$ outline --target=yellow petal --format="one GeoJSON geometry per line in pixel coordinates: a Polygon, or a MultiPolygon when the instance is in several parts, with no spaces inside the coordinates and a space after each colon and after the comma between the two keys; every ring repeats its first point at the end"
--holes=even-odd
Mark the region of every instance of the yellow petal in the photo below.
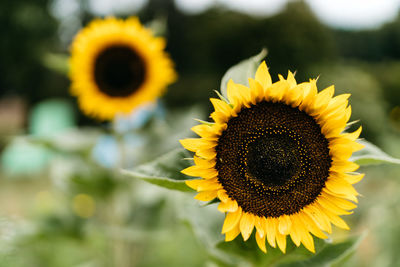
{"type": "Polygon", "coordinates": [[[290,217],[291,216],[285,215],[283,215],[278,218],[279,223],[278,228],[279,232],[283,235],[288,235],[290,232],[292,224],[290,217]]]}
{"type": "Polygon", "coordinates": [[[197,190],[200,191],[205,191],[218,190],[222,188],[222,186],[217,179],[215,182],[216,177],[215,179],[209,180],[202,180],[205,182],[200,183],[198,186],[197,190]]]}
{"type": "Polygon", "coordinates": [[[357,130],[351,133],[346,133],[342,135],[342,136],[351,140],[354,141],[360,136],[362,129],[361,125],[357,130]]]}
{"type": "Polygon", "coordinates": [[[319,208],[323,210],[323,211],[328,217],[331,222],[335,225],[343,229],[348,230],[350,229],[346,222],[338,216],[333,213],[329,210],[322,207],[319,208]]]}
{"type": "Polygon", "coordinates": [[[234,228],[229,231],[225,233],[225,240],[226,242],[234,240],[240,233],[240,231],[239,224],[237,224],[234,228]]]}
{"type": "Polygon", "coordinates": [[[353,202],[358,203],[358,200],[356,196],[354,195],[347,195],[335,193],[331,191],[325,187],[322,189],[324,193],[330,196],[338,197],[341,198],[353,201],[353,202]]]}
{"type": "Polygon", "coordinates": [[[334,198],[329,196],[325,193],[322,193],[318,198],[317,200],[320,205],[325,209],[327,209],[337,215],[347,215],[353,213],[348,211],[338,207],[339,206],[335,205],[334,198]]]}
{"type": "Polygon", "coordinates": [[[231,212],[226,215],[222,229],[222,233],[226,233],[232,230],[235,226],[239,225],[239,222],[242,216],[242,211],[240,206],[236,212],[231,212]]]}
{"type": "Polygon", "coordinates": [[[209,160],[200,158],[196,156],[194,156],[194,163],[199,167],[205,169],[213,168],[215,166],[216,162],[215,160],[209,160]]]}
{"type": "Polygon", "coordinates": [[[217,138],[217,136],[213,131],[213,127],[210,126],[206,124],[200,124],[191,128],[191,130],[201,137],[208,138],[217,138]]]}
{"type": "Polygon", "coordinates": [[[366,174],[346,174],[344,178],[345,180],[351,184],[353,184],[357,183],[362,180],[365,175],[366,174]]]}
{"type": "Polygon", "coordinates": [[[280,101],[286,96],[286,92],[290,89],[290,87],[289,83],[285,80],[274,83],[269,89],[268,100],[275,102],[279,102],[280,101]]]}
{"type": "Polygon", "coordinates": [[[245,86],[240,84],[236,84],[237,89],[240,96],[240,101],[244,106],[249,108],[251,105],[250,106],[251,100],[251,93],[249,88],[245,86]]]}
{"type": "Polygon", "coordinates": [[[265,236],[260,236],[257,231],[256,236],[256,241],[260,249],[265,253],[267,253],[266,245],[265,240],[265,236]]]}
{"type": "Polygon", "coordinates": [[[187,180],[185,181],[186,185],[193,189],[197,191],[198,185],[204,180],[202,179],[194,179],[192,180],[187,180]]]}
{"type": "Polygon", "coordinates": [[[253,79],[249,78],[248,81],[249,81],[249,85],[251,89],[250,94],[251,92],[251,98],[250,100],[253,105],[254,105],[259,102],[261,102],[264,98],[265,95],[263,87],[258,82],[253,79]]]}
{"type": "Polygon", "coordinates": [[[286,96],[285,99],[285,103],[295,108],[299,106],[303,99],[302,97],[304,92],[302,90],[299,86],[292,88],[288,91],[286,96]]]}
{"type": "Polygon", "coordinates": [[[326,188],[327,188],[331,191],[338,194],[353,195],[357,196],[358,194],[358,192],[354,189],[352,185],[343,179],[339,179],[334,177],[329,177],[325,184],[326,188]]]}
{"type": "Polygon", "coordinates": [[[314,241],[313,238],[308,232],[304,231],[302,232],[301,233],[301,237],[302,241],[301,241],[306,248],[310,251],[314,253],[315,253],[314,241]]]}
{"type": "Polygon", "coordinates": [[[268,70],[268,68],[265,62],[266,61],[263,61],[258,68],[255,75],[255,80],[260,83],[260,85],[265,89],[272,85],[272,80],[268,70]]]}
{"type": "Polygon", "coordinates": [[[299,246],[301,241],[301,237],[300,232],[305,230],[300,227],[300,221],[297,217],[299,216],[297,215],[290,215],[294,223],[293,224],[291,228],[290,235],[291,238],[293,242],[297,247],[299,246]]]}
{"type": "Polygon", "coordinates": [[[201,138],[186,138],[188,139],[179,140],[182,146],[188,150],[194,152],[195,152],[202,149],[209,149],[215,147],[217,144],[217,142],[215,141],[206,140],[201,138]]]}
{"type": "Polygon", "coordinates": [[[214,107],[215,111],[223,113],[228,117],[231,115],[232,110],[231,106],[224,101],[223,101],[219,99],[214,98],[210,98],[210,100],[214,107]]]}
{"type": "Polygon", "coordinates": [[[217,198],[217,191],[215,190],[211,191],[206,191],[198,193],[194,198],[201,201],[210,201],[214,199],[216,196],[217,198]]]}
{"type": "Polygon", "coordinates": [[[298,217],[303,223],[311,233],[319,238],[324,239],[328,238],[321,230],[319,227],[311,217],[305,213],[300,214],[298,217]]]}
{"type": "Polygon", "coordinates": [[[213,159],[215,158],[217,154],[214,148],[210,148],[212,149],[201,149],[196,151],[196,155],[205,159],[213,159]]]}
{"type": "Polygon", "coordinates": [[[229,120],[229,116],[222,112],[216,111],[211,113],[210,118],[211,118],[215,121],[213,122],[219,123],[223,123],[228,121],[229,120]]]}
{"type": "Polygon", "coordinates": [[[197,166],[191,166],[180,171],[182,173],[189,176],[198,177],[203,177],[206,179],[210,179],[215,177],[219,174],[218,173],[215,169],[204,169],[195,165],[197,166]]]}
{"type": "Polygon", "coordinates": [[[316,224],[320,229],[328,233],[332,233],[332,230],[330,222],[326,215],[325,215],[316,207],[315,203],[313,203],[303,208],[303,210],[316,224]]]}
{"type": "Polygon", "coordinates": [[[347,100],[350,96],[350,94],[342,94],[337,96],[336,96],[329,101],[328,107],[318,116],[325,117],[332,115],[330,114],[341,112],[346,108],[348,104],[348,100],[347,100]]]}
{"type": "Polygon", "coordinates": [[[227,202],[231,200],[230,199],[225,190],[223,189],[221,190],[219,190],[217,194],[219,199],[223,202],[227,202]]]}
{"type": "MultiPolygon", "coordinates": [[[[323,90],[316,96],[313,109],[317,112],[319,113],[327,107],[334,93],[334,87],[333,85],[323,90]]],[[[317,115],[312,113],[314,112],[311,112],[312,115],[317,115]]]]}
{"type": "Polygon", "coordinates": [[[333,160],[332,163],[332,167],[331,165],[330,171],[341,173],[349,172],[353,172],[357,170],[359,167],[359,165],[353,162],[347,161],[343,161],[333,160]]]}
{"type": "Polygon", "coordinates": [[[286,235],[283,235],[278,232],[276,234],[276,239],[278,246],[283,253],[287,252],[286,251],[286,235]]]}
{"type": "Polygon", "coordinates": [[[290,88],[293,88],[297,86],[297,83],[293,73],[290,71],[288,71],[287,81],[289,82],[290,88]]]}
{"type": "Polygon", "coordinates": [[[266,218],[264,217],[260,217],[256,216],[255,222],[255,226],[257,231],[260,236],[261,237],[265,237],[265,228],[266,218]]]}
{"type": "Polygon", "coordinates": [[[266,218],[265,225],[265,230],[268,242],[270,245],[270,246],[275,248],[276,246],[275,237],[276,239],[277,226],[277,222],[276,218],[266,218]]]}
{"type": "Polygon", "coordinates": [[[227,96],[230,103],[230,104],[237,105],[240,98],[239,90],[238,89],[232,79],[230,79],[227,84],[227,96]]]}
{"type": "Polygon", "coordinates": [[[356,208],[357,206],[357,205],[349,201],[342,198],[337,197],[333,196],[331,196],[330,199],[334,202],[336,206],[345,210],[351,210],[356,208]]]}
{"type": "Polygon", "coordinates": [[[195,138],[186,138],[188,139],[179,140],[179,141],[183,147],[190,151],[196,152],[199,148],[201,145],[201,139],[195,138]]]}
{"type": "Polygon", "coordinates": [[[255,217],[254,215],[249,213],[243,212],[242,217],[240,221],[240,230],[244,241],[248,240],[253,230],[255,222],[255,217]]]}
{"type": "Polygon", "coordinates": [[[312,107],[318,92],[315,79],[311,79],[309,83],[303,83],[298,86],[302,86],[304,89],[304,95],[303,100],[299,107],[300,110],[304,110],[307,112],[309,112],[312,107]]]}
{"type": "Polygon", "coordinates": [[[222,212],[233,212],[237,211],[238,207],[238,205],[236,201],[232,200],[231,201],[225,202],[220,202],[220,204],[218,206],[218,210],[222,212]]]}

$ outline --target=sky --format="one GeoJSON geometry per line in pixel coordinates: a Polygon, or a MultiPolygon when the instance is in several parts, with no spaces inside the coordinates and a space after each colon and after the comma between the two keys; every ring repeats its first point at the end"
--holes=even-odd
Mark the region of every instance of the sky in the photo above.
{"type": "MultiPolygon", "coordinates": [[[[397,16],[400,6],[400,0],[306,0],[320,20],[329,25],[339,28],[353,29],[370,28],[378,27],[386,22],[393,20],[397,16]]],[[[281,10],[289,0],[175,0],[180,8],[189,12],[199,12],[215,4],[221,4],[232,9],[259,16],[271,15],[281,10]]]]}

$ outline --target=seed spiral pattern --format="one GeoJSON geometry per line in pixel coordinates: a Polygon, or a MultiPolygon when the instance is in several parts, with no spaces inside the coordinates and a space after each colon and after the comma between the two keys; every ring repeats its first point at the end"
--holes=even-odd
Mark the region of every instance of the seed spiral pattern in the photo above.
{"type": "Polygon", "coordinates": [[[216,147],[217,155],[217,161],[216,168],[219,174],[218,179],[226,190],[228,195],[233,199],[237,201],[244,211],[260,216],[271,217],[278,217],[284,214],[289,215],[297,212],[307,205],[312,203],[320,193],[328,176],[331,162],[327,140],[322,134],[319,126],[312,117],[301,111],[281,103],[271,103],[265,101],[254,106],[242,110],[237,116],[229,121],[227,129],[223,132],[216,147]]]}

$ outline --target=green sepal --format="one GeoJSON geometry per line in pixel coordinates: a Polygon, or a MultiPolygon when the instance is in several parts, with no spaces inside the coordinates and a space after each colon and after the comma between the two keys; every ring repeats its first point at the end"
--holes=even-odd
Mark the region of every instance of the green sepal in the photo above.
{"type": "Polygon", "coordinates": [[[392,164],[400,164],[400,159],[395,158],[390,156],[381,150],[380,148],[369,142],[364,140],[359,140],[358,142],[366,147],[359,151],[354,153],[350,160],[362,166],[363,165],[374,165],[391,163],[392,164]]]}

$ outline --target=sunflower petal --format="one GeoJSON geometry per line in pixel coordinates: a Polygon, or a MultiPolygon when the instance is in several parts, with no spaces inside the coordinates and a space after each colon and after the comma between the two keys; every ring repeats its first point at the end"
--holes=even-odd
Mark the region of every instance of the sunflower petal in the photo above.
{"type": "Polygon", "coordinates": [[[266,61],[263,61],[258,68],[255,75],[255,80],[260,83],[260,85],[265,89],[272,85],[272,80],[268,70],[268,68],[265,62],[266,61]]]}
{"type": "Polygon", "coordinates": [[[283,235],[278,232],[276,234],[276,239],[278,246],[283,253],[286,253],[286,235],[283,235]]]}
{"type": "Polygon", "coordinates": [[[238,205],[236,201],[232,200],[231,201],[225,202],[220,202],[220,204],[218,206],[218,210],[222,212],[233,212],[237,211],[238,207],[238,205]]]}
{"type": "Polygon", "coordinates": [[[324,239],[328,238],[321,230],[321,229],[309,215],[305,213],[302,214],[298,216],[300,217],[298,217],[303,223],[311,233],[319,238],[324,239]]]}
{"type": "Polygon", "coordinates": [[[265,225],[265,230],[268,242],[270,245],[270,246],[275,248],[276,246],[276,241],[275,243],[277,228],[277,222],[275,218],[266,218],[265,225]]]}
{"type": "Polygon", "coordinates": [[[228,232],[232,230],[235,226],[239,225],[240,220],[242,216],[242,211],[240,206],[236,212],[231,212],[226,215],[222,229],[222,232],[223,234],[228,232]]]}
{"type": "Polygon", "coordinates": [[[232,110],[231,106],[226,103],[226,102],[219,99],[214,98],[210,98],[210,100],[214,107],[215,111],[217,111],[223,113],[228,117],[231,115],[232,110]]]}
{"type": "Polygon", "coordinates": [[[204,191],[197,194],[194,198],[201,201],[210,201],[217,197],[217,191],[215,190],[211,191],[204,191]]]}
{"type": "Polygon", "coordinates": [[[266,218],[264,217],[260,217],[256,216],[255,222],[255,226],[257,231],[260,236],[260,237],[264,237],[265,235],[265,224],[266,218]]]}
{"type": "Polygon", "coordinates": [[[257,231],[256,237],[256,241],[260,249],[265,253],[267,253],[267,251],[265,239],[266,239],[265,236],[260,236],[258,232],[257,231]]]}
{"type": "Polygon", "coordinates": [[[280,234],[284,235],[288,235],[290,232],[292,224],[290,217],[291,216],[285,215],[283,215],[278,218],[279,222],[278,229],[280,234]]]}
{"type": "Polygon", "coordinates": [[[244,241],[248,240],[254,228],[255,221],[255,217],[253,214],[247,213],[244,212],[240,221],[240,230],[244,241]]]}
{"type": "Polygon", "coordinates": [[[240,233],[240,231],[239,224],[238,224],[235,226],[229,231],[225,233],[225,241],[228,242],[234,240],[240,233]]]}

